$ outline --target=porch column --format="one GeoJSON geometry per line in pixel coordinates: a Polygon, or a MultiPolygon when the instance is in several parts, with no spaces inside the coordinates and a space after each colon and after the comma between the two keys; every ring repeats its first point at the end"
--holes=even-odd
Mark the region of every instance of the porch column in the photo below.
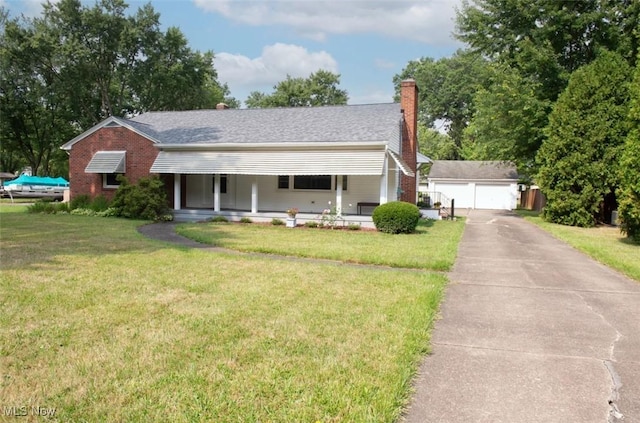
{"type": "Polygon", "coordinates": [[[177,173],[175,174],[174,175],[174,210],[181,210],[181,174],[177,173]]]}
{"type": "Polygon", "coordinates": [[[342,175],[337,175],[336,178],[336,213],[341,216],[342,208],[342,199],[343,183],[343,179],[342,175]]]}
{"type": "Polygon", "coordinates": [[[387,190],[388,192],[388,158],[385,158],[383,165],[382,174],[380,181],[380,194],[379,203],[384,205],[387,201],[388,195],[387,190]]]}
{"type": "Polygon", "coordinates": [[[214,211],[219,213],[220,209],[220,184],[221,178],[220,174],[215,174],[214,177],[214,211]]]}
{"type": "Polygon", "coordinates": [[[258,211],[258,186],[257,175],[252,182],[251,191],[251,212],[253,213],[257,213],[258,211]]]}

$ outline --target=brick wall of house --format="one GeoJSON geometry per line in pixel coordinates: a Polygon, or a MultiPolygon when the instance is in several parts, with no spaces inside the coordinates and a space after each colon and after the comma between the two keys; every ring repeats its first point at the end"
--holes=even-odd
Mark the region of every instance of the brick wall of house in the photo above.
{"type": "MultiPolygon", "coordinates": [[[[401,82],[401,98],[400,103],[404,116],[404,122],[402,134],[402,158],[413,171],[417,175],[417,151],[418,147],[417,136],[418,94],[418,89],[415,80],[409,79],[401,82]]],[[[400,200],[416,204],[417,178],[407,176],[402,173],[401,176],[400,187],[402,191],[400,196],[400,200]]]]}
{"type": "Polygon", "coordinates": [[[86,173],[84,171],[96,152],[101,151],[126,151],[126,166],[125,175],[130,183],[136,183],[139,179],[150,175],[149,171],[158,154],[158,150],[154,147],[153,142],[124,127],[104,127],[75,143],[70,150],[69,163],[69,170],[71,199],[79,195],[86,194],[92,197],[102,195],[111,200],[117,189],[113,188],[103,188],[103,174],[86,173]]]}

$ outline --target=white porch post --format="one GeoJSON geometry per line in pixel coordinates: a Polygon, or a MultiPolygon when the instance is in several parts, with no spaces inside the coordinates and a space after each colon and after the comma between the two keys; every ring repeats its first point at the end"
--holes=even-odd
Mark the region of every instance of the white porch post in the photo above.
{"type": "Polygon", "coordinates": [[[175,174],[174,175],[174,210],[181,210],[181,174],[177,173],[175,174]]]}
{"type": "Polygon", "coordinates": [[[385,158],[382,171],[382,175],[380,181],[380,194],[379,203],[384,205],[387,201],[388,195],[388,158],[385,158]]]}
{"type": "Polygon", "coordinates": [[[219,213],[220,209],[220,184],[221,178],[220,174],[215,174],[214,177],[214,211],[219,213]]]}
{"type": "Polygon", "coordinates": [[[252,182],[251,191],[251,212],[253,213],[257,213],[258,211],[258,188],[257,175],[252,182]]]}
{"type": "Polygon", "coordinates": [[[336,213],[341,216],[342,208],[343,179],[342,175],[337,175],[336,178],[336,213]]]}

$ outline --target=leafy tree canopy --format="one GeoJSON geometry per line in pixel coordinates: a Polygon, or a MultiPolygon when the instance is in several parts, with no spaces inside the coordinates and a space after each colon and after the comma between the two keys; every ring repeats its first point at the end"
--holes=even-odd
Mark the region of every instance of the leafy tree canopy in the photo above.
{"type": "Polygon", "coordinates": [[[418,135],[419,151],[426,156],[434,160],[454,160],[458,153],[458,149],[451,137],[436,130],[428,127],[421,123],[418,123],[418,135]]]}
{"type": "MultiPolygon", "coordinates": [[[[24,165],[30,165],[36,174],[62,173],[67,158],[57,147],[108,116],[128,116],[151,110],[175,110],[212,108],[230,94],[228,87],[219,83],[213,64],[213,52],[200,53],[189,48],[185,36],[176,27],[161,31],[159,16],[149,3],[132,14],[127,13],[127,4],[122,0],[99,0],[93,6],[85,5],[78,0],[61,0],[44,4],[43,15],[33,18],[9,18],[5,10],[0,11],[0,103],[3,113],[0,125],[2,157],[11,157],[10,152],[18,152],[24,165]]],[[[226,98],[228,104],[237,105],[236,99],[226,98]]],[[[11,166],[2,170],[18,170],[11,166]]],[[[11,165],[3,160],[2,166],[11,165]]]]}
{"type": "Polygon", "coordinates": [[[256,91],[251,92],[245,103],[248,108],[291,107],[302,107],[332,105],[343,105],[347,103],[348,97],[346,90],[342,90],[338,88],[340,81],[340,75],[324,70],[319,70],[306,78],[293,78],[288,75],[286,79],[280,82],[274,86],[274,91],[271,95],[256,91]]]}
{"type": "Polygon", "coordinates": [[[468,44],[472,50],[519,70],[524,77],[533,78],[540,86],[538,97],[554,101],[564,88],[571,72],[594,60],[598,49],[603,48],[620,53],[631,62],[635,59],[638,47],[638,18],[640,14],[640,6],[636,0],[465,0],[457,15],[457,37],[468,44]]]}
{"type": "Polygon", "coordinates": [[[531,175],[535,174],[535,156],[544,139],[544,130],[547,124],[547,117],[552,104],[547,100],[541,100],[536,97],[536,92],[539,88],[539,84],[521,76],[517,71],[506,66],[497,64],[491,67],[492,73],[489,86],[478,90],[474,96],[476,112],[471,122],[464,132],[463,155],[466,159],[477,160],[501,160],[514,162],[522,174],[531,175]]]}
{"type": "Polygon", "coordinates": [[[475,111],[474,96],[477,91],[487,83],[488,71],[488,62],[479,55],[460,50],[450,58],[444,58],[437,60],[430,58],[424,58],[414,61],[410,61],[403,71],[394,77],[394,83],[396,87],[396,101],[399,97],[399,89],[401,81],[410,78],[415,79],[419,90],[419,121],[427,127],[433,127],[436,120],[444,120],[448,134],[453,141],[456,147],[453,158],[460,158],[460,149],[462,145],[463,132],[475,111]]]}

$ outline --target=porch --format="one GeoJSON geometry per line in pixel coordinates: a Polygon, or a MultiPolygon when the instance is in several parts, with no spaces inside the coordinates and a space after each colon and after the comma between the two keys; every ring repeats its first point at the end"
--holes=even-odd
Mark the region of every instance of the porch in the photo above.
{"type": "MultiPolygon", "coordinates": [[[[192,222],[205,221],[216,216],[223,216],[230,221],[235,222],[239,221],[243,218],[248,218],[257,223],[268,223],[275,219],[279,219],[285,222],[288,217],[286,213],[281,211],[262,211],[255,213],[245,210],[226,210],[214,211],[213,209],[191,208],[185,209],[173,210],[174,221],[181,222],[192,222]]],[[[371,215],[343,214],[341,218],[336,220],[336,226],[347,226],[351,224],[359,225],[363,228],[375,228],[371,215]]],[[[320,223],[322,218],[322,213],[309,213],[299,212],[296,217],[297,225],[304,225],[306,222],[313,221],[320,223]]]]}

